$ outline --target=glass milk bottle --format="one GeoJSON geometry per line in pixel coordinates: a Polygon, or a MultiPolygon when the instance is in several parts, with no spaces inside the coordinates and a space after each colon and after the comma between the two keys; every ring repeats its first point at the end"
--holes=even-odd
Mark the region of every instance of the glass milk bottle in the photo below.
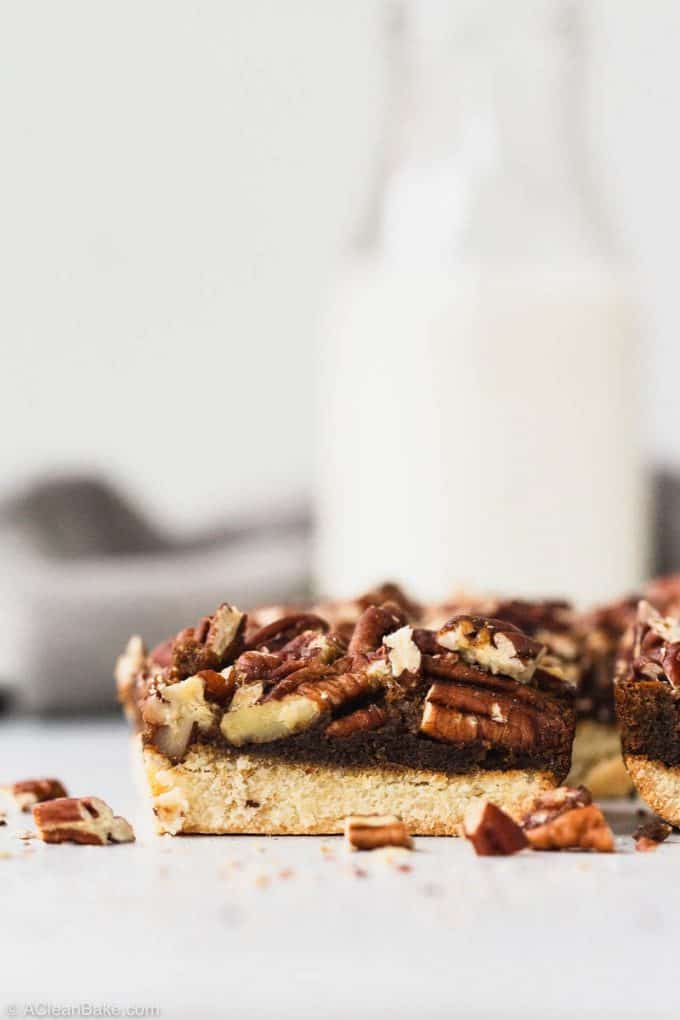
{"type": "Polygon", "coordinates": [[[638,406],[641,389],[633,302],[590,176],[582,104],[581,29],[574,6],[566,2],[458,3],[424,0],[405,7],[401,41],[392,42],[398,111],[379,192],[345,266],[322,329],[319,399],[317,585],[326,594],[348,595],[387,577],[402,582],[422,598],[440,598],[459,586],[531,595],[564,594],[580,602],[598,601],[631,589],[645,572],[646,523],[638,406]]]}

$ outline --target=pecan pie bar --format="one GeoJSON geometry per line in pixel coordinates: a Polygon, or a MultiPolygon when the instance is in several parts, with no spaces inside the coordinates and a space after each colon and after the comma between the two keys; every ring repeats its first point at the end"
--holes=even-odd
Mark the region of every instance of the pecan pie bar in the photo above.
{"type": "Polygon", "coordinates": [[[577,701],[577,722],[573,753],[573,768],[569,779],[573,784],[584,783],[598,797],[623,796],[633,791],[633,784],[625,769],[621,753],[621,743],[614,702],[614,681],[621,661],[626,663],[631,643],[640,598],[648,599],[661,613],[680,614],[680,574],[654,578],[642,587],[640,594],[626,597],[583,614],[579,622],[583,643],[583,671],[577,701]]]}
{"type": "Polygon", "coordinates": [[[247,615],[224,603],[209,617],[147,653],[139,638],[132,639],[116,667],[120,697],[137,728],[159,832],[179,833],[323,834],[341,832],[346,816],[396,814],[413,834],[459,834],[466,809],[478,798],[489,799],[517,818],[541,792],[560,784],[569,770],[575,715],[572,683],[546,647],[511,623],[472,614],[457,614],[436,630],[411,625],[414,610],[407,604],[388,601],[361,606],[353,621],[344,614],[275,610],[247,615]]]}
{"type": "Polygon", "coordinates": [[[629,642],[618,662],[615,686],[616,709],[620,725],[625,764],[639,794],[661,818],[674,825],[680,825],[680,619],[675,616],[662,616],[649,602],[642,600],[639,605],[636,622],[629,642]]]}

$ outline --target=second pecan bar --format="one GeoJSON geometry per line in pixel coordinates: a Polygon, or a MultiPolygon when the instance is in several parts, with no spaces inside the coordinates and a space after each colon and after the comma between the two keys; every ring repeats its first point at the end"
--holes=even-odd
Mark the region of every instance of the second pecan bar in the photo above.
{"type": "Polygon", "coordinates": [[[459,834],[466,809],[478,798],[490,799],[516,818],[543,791],[560,783],[569,771],[574,724],[573,686],[543,645],[506,621],[460,613],[436,631],[411,625],[408,606],[389,601],[364,607],[351,626],[334,627],[319,613],[279,611],[251,619],[229,604],[148,654],[138,638],[131,641],[117,669],[120,696],[138,732],[158,827],[161,832],[304,834],[340,832],[347,815],[398,815],[413,834],[459,834]]]}
{"type": "Polygon", "coordinates": [[[619,660],[615,688],[616,708],[620,726],[625,764],[639,794],[662,819],[675,826],[680,825],[680,617],[662,616],[649,602],[642,600],[639,605],[636,622],[629,642],[619,660]]]}

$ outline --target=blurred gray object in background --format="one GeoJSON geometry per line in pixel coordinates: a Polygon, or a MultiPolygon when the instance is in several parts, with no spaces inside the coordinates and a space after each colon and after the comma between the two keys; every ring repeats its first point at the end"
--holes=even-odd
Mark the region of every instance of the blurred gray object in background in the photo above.
{"type": "Polygon", "coordinates": [[[657,471],[654,481],[655,520],[653,556],[654,554],[654,574],[663,574],[680,570],[680,473],[664,468],[657,471]]]}
{"type": "Polygon", "coordinates": [[[163,533],[107,482],[83,477],[54,479],[36,483],[0,506],[0,553],[4,567],[0,581],[0,601],[7,639],[0,683],[14,692],[19,708],[37,711],[93,710],[114,705],[113,663],[130,634],[139,632],[150,645],[213,609],[220,601],[229,600],[245,606],[301,598],[308,592],[310,518],[304,510],[278,510],[274,507],[249,516],[248,520],[178,541],[163,533]]]}

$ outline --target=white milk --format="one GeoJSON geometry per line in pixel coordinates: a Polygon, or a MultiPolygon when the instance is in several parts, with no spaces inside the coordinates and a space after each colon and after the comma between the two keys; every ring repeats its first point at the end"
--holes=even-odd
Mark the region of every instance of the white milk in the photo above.
{"type": "Polygon", "coordinates": [[[403,270],[369,257],[356,259],[338,288],[323,333],[319,451],[317,578],[320,590],[337,595],[350,594],[387,577],[407,584],[419,597],[438,598],[460,584],[526,595],[564,594],[582,603],[605,599],[632,589],[643,574],[646,560],[646,525],[637,404],[641,385],[631,308],[612,275],[593,262],[518,269],[403,270]]]}

